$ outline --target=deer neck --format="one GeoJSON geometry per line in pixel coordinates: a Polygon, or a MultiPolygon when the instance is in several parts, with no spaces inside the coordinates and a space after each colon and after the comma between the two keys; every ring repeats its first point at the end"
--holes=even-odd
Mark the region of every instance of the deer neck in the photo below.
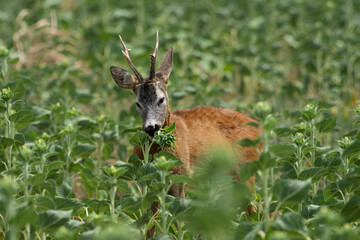
{"type": "Polygon", "coordinates": [[[173,123],[170,122],[171,113],[170,108],[168,102],[167,105],[167,111],[165,120],[164,124],[162,128],[164,128],[165,126],[169,126],[173,123]]]}

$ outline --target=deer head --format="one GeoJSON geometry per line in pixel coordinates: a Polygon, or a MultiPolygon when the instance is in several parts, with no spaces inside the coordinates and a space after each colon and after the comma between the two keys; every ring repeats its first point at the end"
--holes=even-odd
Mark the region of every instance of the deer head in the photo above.
{"type": "Polygon", "coordinates": [[[156,71],[156,60],[158,49],[158,31],[156,37],[156,43],[154,53],[150,55],[151,59],[151,64],[149,76],[144,79],[132,62],[129,53],[132,50],[127,48],[120,35],[119,36],[124,49],[122,52],[135,75],[135,77],[125,70],[121,68],[113,66],[110,67],[110,71],[114,80],[119,87],[126,89],[130,89],[136,96],[136,107],[142,119],[145,132],[151,136],[163,126],[169,124],[170,116],[170,111],[168,102],[167,87],[169,76],[172,70],[173,60],[173,50],[171,46],[165,56],[158,71],[156,71]]]}

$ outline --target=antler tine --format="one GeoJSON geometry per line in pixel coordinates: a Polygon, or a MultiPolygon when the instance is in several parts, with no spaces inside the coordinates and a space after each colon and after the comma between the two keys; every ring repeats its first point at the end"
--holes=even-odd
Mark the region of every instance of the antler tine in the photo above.
{"type": "Polygon", "coordinates": [[[159,41],[158,36],[158,32],[157,30],[156,37],[156,43],[154,53],[150,55],[151,59],[151,66],[150,71],[149,80],[152,80],[155,75],[156,59],[157,54],[158,50],[159,41]]]}
{"type": "Polygon", "coordinates": [[[122,52],[127,61],[130,66],[130,67],[136,76],[140,83],[143,83],[143,78],[142,76],[138,71],[132,62],[130,57],[129,53],[131,50],[132,49],[128,49],[125,44],[121,36],[119,35],[120,40],[124,49],[123,51],[122,49],[122,52]]]}

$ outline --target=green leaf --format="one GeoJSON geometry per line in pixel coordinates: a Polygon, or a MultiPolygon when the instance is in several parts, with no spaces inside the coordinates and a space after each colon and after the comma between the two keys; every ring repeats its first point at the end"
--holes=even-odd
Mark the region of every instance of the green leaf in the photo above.
{"type": "Polygon", "coordinates": [[[39,195],[35,197],[35,204],[37,211],[47,210],[51,209],[55,209],[56,207],[56,205],[52,198],[45,196],[44,196],[39,195]]]}
{"type": "Polygon", "coordinates": [[[292,212],[287,212],[276,220],[272,225],[273,228],[285,231],[296,232],[303,234],[308,232],[307,227],[306,229],[305,223],[300,213],[292,212]]]}
{"type": "Polygon", "coordinates": [[[112,143],[106,143],[103,147],[102,151],[103,155],[104,160],[105,159],[109,159],[110,156],[114,150],[114,144],[112,143]]]}
{"type": "Polygon", "coordinates": [[[283,202],[288,201],[292,201],[299,202],[306,197],[310,189],[311,185],[311,180],[302,181],[293,179],[277,179],[275,183],[273,189],[274,196],[276,196],[279,200],[283,202]]]}
{"type": "Polygon", "coordinates": [[[321,206],[317,205],[309,204],[311,205],[304,206],[302,209],[301,213],[303,217],[307,219],[311,218],[320,210],[321,206]]]}
{"type": "Polygon", "coordinates": [[[138,146],[142,146],[146,143],[145,142],[149,140],[149,135],[142,131],[138,131],[129,139],[129,143],[136,146],[136,145],[138,146]]]}
{"type": "Polygon", "coordinates": [[[307,121],[309,122],[313,119],[316,118],[316,114],[312,111],[307,111],[303,110],[305,111],[301,111],[302,118],[307,121]]]}
{"type": "Polygon", "coordinates": [[[164,131],[167,133],[173,133],[175,129],[175,122],[174,122],[169,126],[165,126],[164,131]]]}
{"type": "Polygon", "coordinates": [[[358,140],[356,141],[345,149],[342,155],[344,157],[346,157],[353,154],[358,154],[360,151],[360,140],[358,140]]]}
{"type": "Polygon", "coordinates": [[[171,183],[186,183],[190,184],[193,183],[192,178],[188,176],[184,175],[174,175],[176,174],[169,176],[171,183]]]}
{"type": "Polygon", "coordinates": [[[54,201],[56,205],[56,209],[59,210],[63,210],[79,208],[79,207],[83,206],[83,204],[77,200],[66,198],[54,198],[53,201],[54,201]]]}
{"type": "Polygon", "coordinates": [[[242,165],[239,170],[239,176],[242,181],[246,181],[247,180],[251,177],[255,175],[257,171],[261,169],[261,167],[259,161],[256,161],[252,162],[248,162],[242,165]]]}
{"type": "MultiPolygon", "coordinates": [[[[54,169],[58,169],[66,164],[66,162],[62,161],[53,161],[55,162],[51,162],[44,165],[44,168],[48,171],[50,171],[54,169]]],[[[52,154],[55,155],[56,155],[56,153],[52,154]]]]}
{"type": "Polygon", "coordinates": [[[185,213],[185,212],[189,210],[190,204],[191,201],[189,199],[179,198],[172,198],[172,199],[171,203],[169,207],[169,211],[172,215],[172,216],[176,218],[180,216],[185,213]]]}
{"type": "Polygon", "coordinates": [[[295,151],[296,151],[294,145],[286,144],[274,144],[269,147],[269,151],[271,152],[278,157],[285,157],[294,155],[295,151]]]}
{"type": "Polygon", "coordinates": [[[240,167],[239,174],[240,180],[245,181],[256,174],[257,171],[263,171],[276,165],[276,161],[275,158],[271,157],[269,153],[267,152],[263,152],[258,160],[251,162],[246,163],[240,167]]]}
{"type": "Polygon", "coordinates": [[[142,202],[142,198],[131,196],[124,196],[120,198],[120,204],[119,209],[124,212],[127,213],[131,214],[136,212],[140,209],[142,202]]]}
{"type": "Polygon", "coordinates": [[[65,225],[70,219],[71,218],[72,210],[65,211],[59,210],[48,210],[44,212],[39,214],[38,219],[40,229],[42,229],[48,231],[53,231],[60,227],[61,226],[65,225]]]}
{"type": "Polygon", "coordinates": [[[303,180],[305,180],[311,178],[313,182],[319,181],[322,176],[328,173],[328,169],[327,169],[320,167],[314,167],[312,168],[308,168],[304,170],[299,174],[298,179],[303,180]]]}
{"type": "Polygon", "coordinates": [[[178,158],[171,153],[163,151],[160,152],[155,154],[153,164],[158,167],[166,171],[170,170],[172,167],[177,166],[183,164],[178,158]]]}
{"type": "Polygon", "coordinates": [[[16,147],[17,146],[21,146],[25,144],[25,138],[23,134],[21,133],[17,133],[14,137],[16,147]]]}
{"type": "Polygon", "coordinates": [[[292,129],[288,128],[275,128],[274,131],[277,136],[280,137],[291,136],[289,135],[293,134],[294,131],[292,129]]]}
{"type": "Polygon", "coordinates": [[[341,214],[344,218],[345,218],[346,222],[351,222],[360,219],[360,197],[356,196],[353,196],[344,206],[342,209],[341,214]]]}
{"type": "Polygon", "coordinates": [[[64,178],[62,184],[60,186],[56,187],[56,191],[57,195],[64,198],[68,198],[69,196],[72,192],[73,182],[72,178],[64,178]]]}
{"type": "Polygon", "coordinates": [[[37,186],[41,184],[45,181],[46,177],[47,174],[45,173],[38,173],[32,176],[27,179],[27,183],[32,185],[33,186],[37,186]]]}
{"type": "Polygon", "coordinates": [[[141,127],[127,128],[123,126],[119,126],[118,128],[119,130],[119,134],[122,135],[122,134],[134,132],[141,131],[141,127]]]}
{"type": "Polygon", "coordinates": [[[87,157],[93,152],[97,149],[96,148],[94,145],[85,143],[79,143],[72,149],[71,156],[74,157],[87,157]]]}
{"type": "Polygon", "coordinates": [[[315,125],[317,129],[318,129],[320,133],[327,133],[333,130],[336,126],[336,118],[334,117],[330,118],[327,118],[323,120],[315,125]]]}
{"type": "Polygon", "coordinates": [[[150,210],[144,214],[133,223],[133,226],[139,228],[140,228],[146,224],[150,221],[152,216],[153,216],[152,212],[150,210]]]}
{"type": "Polygon", "coordinates": [[[260,138],[252,139],[246,138],[241,140],[235,143],[238,144],[243,147],[255,147],[259,144],[260,140],[260,138]]]}
{"type": "Polygon", "coordinates": [[[33,116],[33,112],[28,110],[21,110],[21,111],[14,113],[9,116],[9,120],[15,123],[29,123],[33,116]]]}
{"type": "Polygon", "coordinates": [[[7,64],[8,62],[8,65],[12,65],[18,62],[19,61],[19,57],[18,57],[8,60],[7,64]]]}
{"type": "Polygon", "coordinates": [[[96,121],[87,117],[82,117],[78,119],[77,124],[81,129],[92,129],[97,125],[96,121]]]}
{"type": "Polygon", "coordinates": [[[5,149],[10,146],[14,144],[14,140],[13,139],[2,136],[0,136],[0,146],[4,149],[5,149]]]}

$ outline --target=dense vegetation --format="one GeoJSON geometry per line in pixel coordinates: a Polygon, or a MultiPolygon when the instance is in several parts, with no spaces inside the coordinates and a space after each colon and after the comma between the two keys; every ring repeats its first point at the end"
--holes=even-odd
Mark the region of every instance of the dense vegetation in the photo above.
{"type": "MultiPolygon", "coordinates": [[[[161,1],[27,0],[0,1],[0,239],[144,239],[148,228],[157,225],[157,239],[359,239],[360,195],[360,70],[360,2],[336,0],[319,1],[307,0],[161,1]],[[149,54],[153,51],[157,29],[160,36],[160,59],[171,44],[174,48],[174,66],[168,89],[172,109],[190,108],[199,105],[209,105],[230,108],[246,113],[259,120],[263,127],[263,151],[258,161],[244,165],[238,174],[243,181],[256,175],[256,195],[252,194],[243,183],[233,182],[228,175],[233,159],[229,154],[219,151],[214,152],[203,167],[195,170],[191,177],[171,176],[168,169],[180,163],[173,155],[163,152],[141,161],[131,153],[133,145],[142,145],[145,153],[148,146],[148,136],[137,129],[141,124],[132,94],[117,87],[110,76],[109,67],[113,64],[127,68],[118,37],[121,33],[129,48],[136,66],[145,76],[150,66],[149,54]],[[170,183],[185,182],[188,188],[186,199],[176,199],[166,194],[170,183]],[[149,208],[153,201],[159,201],[159,211],[154,216],[149,208]],[[245,211],[250,205],[258,210],[249,216],[245,211]]],[[[161,132],[156,140],[171,145],[171,128],[161,132]]],[[[254,145],[256,141],[241,141],[241,145],[254,145]]]]}

